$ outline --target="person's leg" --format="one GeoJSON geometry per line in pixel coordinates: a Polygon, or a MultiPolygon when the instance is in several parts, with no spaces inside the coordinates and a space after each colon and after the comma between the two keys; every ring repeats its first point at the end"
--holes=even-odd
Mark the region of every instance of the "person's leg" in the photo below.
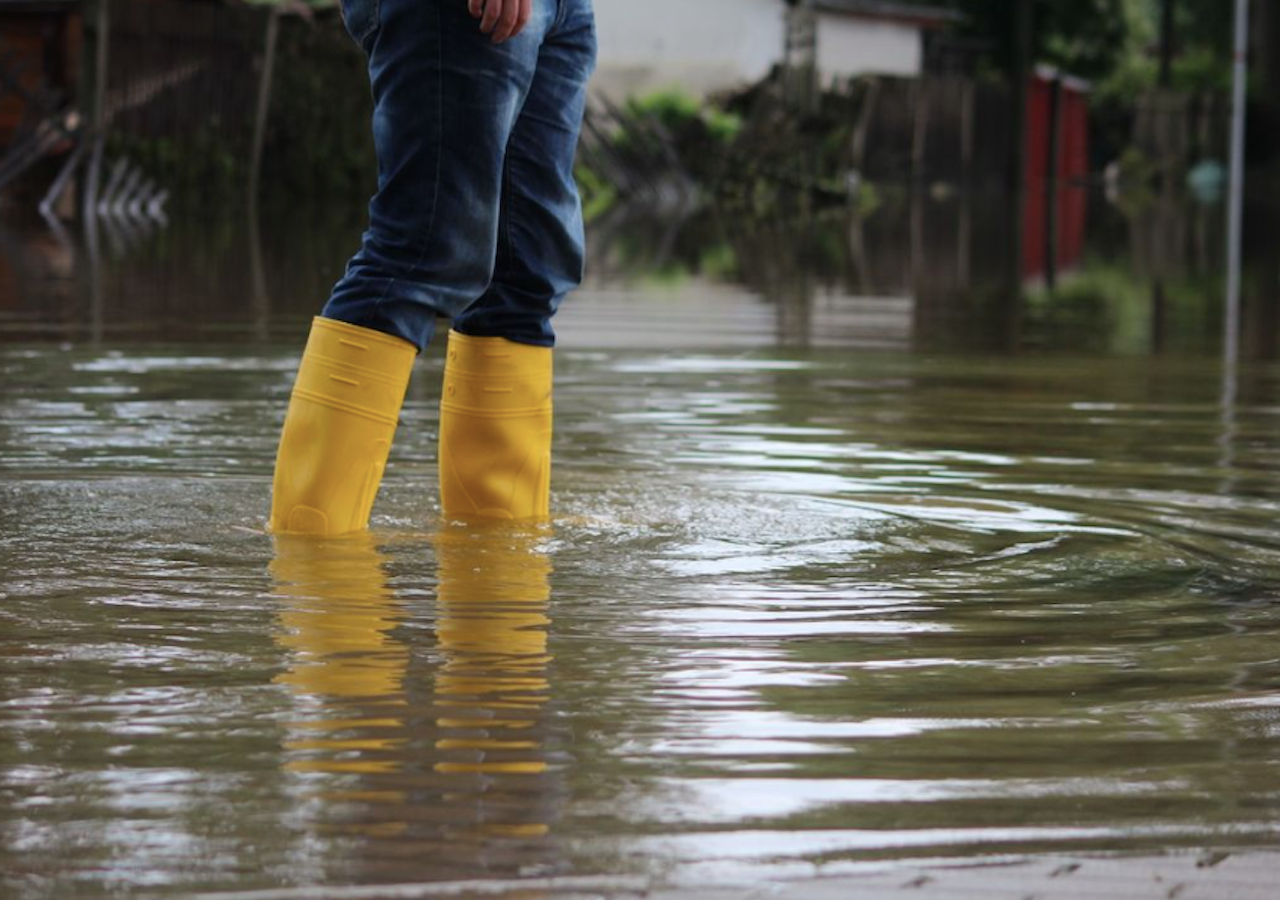
{"type": "Polygon", "coordinates": [[[385,466],[415,354],[429,343],[437,314],[457,315],[486,290],[496,251],[505,149],[536,72],[539,46],[556,17],[557,0],[536,0],[534,17],[521,35],[498,46],[482,33],[463,0],[343,0],[348,27],[367,53],[375,104],[374,129],[379,169],[379,190],[370,205],[370,224],[361,247],[313,327],[286,418],[276,464],[270,525],[272,531],[330,535],[365,529],[385,466]]]}
{"type": "Polygon", "coordinates": [[[541,45],[536,76],[507,146],[496,262],[492,282],[481,299],[453,320],[441,406],[440,453],[441,500],[446,515],[522,519],[546,517],[549,513],[553,316],[565,295],[582,281],[584,248],[582,213],[573,171],[589,76],[594,68],[596,48],[594,21],[589,0],[560,0],[558,16],[541,45]]]}
{"type": "Polygon", "coordinates": [[[581,205],[573,170],[585,106],[587,83],[595,67],[596,41],[594,18],[589,0],[561,0],[561,16],[548,31],[538,54],[536,74],[506,149],[496,260],[492,280],[483,296],[454,319],[453,330],[472,337],[499,337],[530,345],[552,347],[555,341],[551,320],[564,297],[580,284],[583,276],[584,241],[581,205]]]}
{"type": "Polygon", "coordinates": [[[533,19],[519,36],[497,46],[482,32],[464,0],[344,0],[349,23],[368,51],[370,79],[375,103],[373,126],[379,169],[378,190],[370,204],[370,223],[359,248],[321,315],[392,334],[424,349],[432,336],[436,315],[456,317],[485,292],[493,275],[507,146],[538,69],[540,44],[555,20],[558,0],[535,0],[533,19]],[[362,36],[359,16],[370,4],[377,13],[373,32],[362,36]]]}

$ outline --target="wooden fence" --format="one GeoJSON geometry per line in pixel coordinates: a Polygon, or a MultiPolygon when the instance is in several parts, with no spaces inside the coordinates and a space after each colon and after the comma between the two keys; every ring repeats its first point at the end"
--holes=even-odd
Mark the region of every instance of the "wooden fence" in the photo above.
{"type": "Polygon", "coordinates": [[[1201,93],[1191,94],[1166,90],[1152,90],[1141,96],[1136,103],[1133,115],[1132,146],[1166,170],[1182,172],[1206,158],[1226,160],[1230,114],[1230,99],[1222,93],[1201,93]]]}

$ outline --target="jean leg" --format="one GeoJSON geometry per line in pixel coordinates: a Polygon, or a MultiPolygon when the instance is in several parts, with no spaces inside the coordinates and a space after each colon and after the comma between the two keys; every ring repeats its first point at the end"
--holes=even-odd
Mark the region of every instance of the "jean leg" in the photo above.
{"type": "Polygon", "coordinates": [[[377,0],[377,26],[364,41],[375,104],[373,127],[379,167],[378,191],[370,203],[370,223],[360,248],[335,288],[321,315],[402,337],[422,349],[431,339],[436,315],[455,316],[481,296],[491,280],[497,243],[505,149],[536,72],[539,48],[556,15],[556,0],[534,0],[534,17],[521,35],[498,46],[482,33],[463,0],[377,0]]]}
{"type": "Polygon", "coordinates": [[[551,320],[564,296],[582,282],[584,259],[584,238],[581,206],[573,171],[586,98],[586,86],[595,65],[596,41],[594,18],[589,0],[562,0],[562,17],[542,41],[532,84],[506,149],[498,244],[493,279],[483,297],[454,320],[454,328],[463,334],[480,337],[500,337],[526,344],[553,347],[555,338],[551,320]]]}

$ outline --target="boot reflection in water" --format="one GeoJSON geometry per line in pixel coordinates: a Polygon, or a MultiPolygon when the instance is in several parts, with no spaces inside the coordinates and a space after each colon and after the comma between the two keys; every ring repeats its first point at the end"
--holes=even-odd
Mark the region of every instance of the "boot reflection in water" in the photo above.
{"type": "MultiPolygon", "coordinates": [[[[339,540],[317,541],[313,538],[283,535],[275,537],[276,556],[270,568],[281,600],[279,644],[291,652],[289,668],[275,680],[298,695],[300,709],[312,712],[311,719],[293,723],[295,736],[284,745],[293,756],[284,767],[290,771],[392,776],[400,770],[406,725],[405,675],[409,659],[409,649],[391,634],[406,614],[386,583],[383,556],[366,533],[339,540]]],[[[404,796],[399,790],[350,792],[342,798],[375,802],[401,802],[404,796]]]]}
{"type": "MultiPolygon", "coordinates": [[[[550,560],[538,546],[549,537],[548,529],[530,525],[476,524],[469,526],[445,525],[435,538],[438,565],[439,645],[445,659],[436,682],[436,706],[458,710],[436,720],[444,736],[435,744],[443,757],[434,767],[440,774],[506,776],[512,794],[545,794],[544,785],[524,785],[523,777],[543,775],[547,771],[542,718],[549,691],[547,642],[550,560]]],[[[519,821],[486,821],[479,830],[488,836],[535,837],[548,833],[548,813],[537,811],[544,803],[517,803],[519,821]]]]}

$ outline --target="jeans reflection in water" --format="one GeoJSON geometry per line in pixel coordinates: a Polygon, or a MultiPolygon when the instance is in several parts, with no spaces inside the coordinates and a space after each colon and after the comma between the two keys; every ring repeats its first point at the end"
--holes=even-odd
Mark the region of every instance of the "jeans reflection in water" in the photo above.
{"type": "Polygon", "coordinates": [[[385,558],[368,534],[332,541],[278,536],[272,572],[281,600],[279,643],[291,652],[287,671],[276,679],[294,693],[299,714],[284,748],[284,770],[302,775],[309,798],[323,800],[323,821],[312,824],[320,831],[421,844],[421,853],[405,854],[395,877],[426,878],[512,875],[533,865],[545,871],[554,852],[547,837],[555,810],[554,772],[548,771],[544,717],[549,692],[547,639],[550,561],[540,546],[549,536],[544,528],[505,524],[446,526],[432,538],[438,565],[436,652],[404,643],[418,631],[398,628],[410,614],[386,583],[385,558]]]}

